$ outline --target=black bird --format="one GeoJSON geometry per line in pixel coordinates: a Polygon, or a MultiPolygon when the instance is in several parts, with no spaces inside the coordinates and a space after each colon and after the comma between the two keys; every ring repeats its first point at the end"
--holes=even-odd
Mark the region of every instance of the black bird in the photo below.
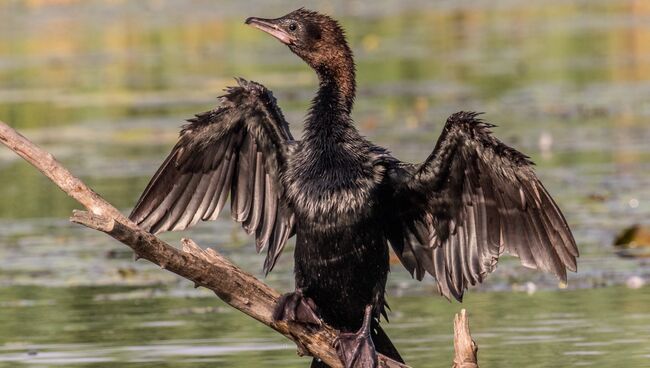
{"type": "MultiPolygon", "coordinates": [[[[320,86],[306,118],[302,140],[295,140],[271,92],[262,85],[238,79],[239,86],[228,88],[218,108],[198,115],[182,128],[179,140],[145,190],[129,218],[153,233],[184,229],[202,220],[216,219],[230,194],[231,214],[256,241],[257,251],[268,249],[263,271],[271,271],[288,239],[296,234],[295,261],[296,291],[282,296],[274,318],[319,325],[322,320],[342,331],[336,348],[347,367],[374,367],[377,363],[375,350],[402,362],[402,358],[379,325],[380,315],[386,315],[385,286],[389,269],[389,243],[411,275],[420,280],[428,273],[435,278],[441,295],[461,301],[466,288],[481,282],[494,269],[501,254],[505,252],[519,257],[524,266],[550,272],[566,283],[567,269],[575,272],[578,249],[562,213],[534,173],[529,158],[495,138],[490,130],[493,126],[471,112],[459,112],[449,117],[434,150],[422,164],[403,163],[362,136],[356,129],[350,116],[355,96],[355,64],[342,27],[330,17],[303,8],[276,19],[248,18],[245,23],[273,35],[317,72],[320,86]]],[[[314,359],[312,367],[324,366],[314,359]]]]}

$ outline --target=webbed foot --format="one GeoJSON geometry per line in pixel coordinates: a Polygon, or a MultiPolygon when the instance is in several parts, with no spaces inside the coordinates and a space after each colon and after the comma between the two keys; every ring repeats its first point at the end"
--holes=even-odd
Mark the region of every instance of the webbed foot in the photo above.
{"type": "Polygon", "coordinates": [[[274,311],[273,318],[276,321],[291,321],[298,322],[310,325],[321,326],[322,322],[318,314],[316,305],[311,298],[304,296],[303,291],[297,288],[295,292],[287,293],[280,298],[274,311]]]}
{"type": "Polygon", "coordinates": [[[372,305],[368,305],[365,310],[363,323],[360,329],[355,333],[340,333],[336,342],[336,349],[340,359],[342,360],[346,368],[376,368],[378,363],[377,354],[371,336],[372,305]]]}

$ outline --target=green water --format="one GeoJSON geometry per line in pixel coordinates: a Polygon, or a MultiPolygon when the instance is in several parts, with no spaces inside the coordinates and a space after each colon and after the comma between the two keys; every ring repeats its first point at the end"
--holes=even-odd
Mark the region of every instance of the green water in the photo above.
{"type": "MultiPolygon", "coordinates": [[[[0,349],[0,367],[12,367],[22,364],[29,366],[121,367],[125,366],[190,367],[253,367],[257,366],[302,367],[307,362],[295,355],[295,347],[282,337],[227,307],[206,292],[185,292],[164,287],[151,288],[81,287],[55,289],[18,287],[1,289],[0,320],[4,323],[0,337],[5,343],[0,349]]],[[[473,335],[480,345],[479,356],[483,367],[562,367],[575,366],[644,367],[650,358],[650,314],[647,307],[650,300],[648,293],[632,295],[622,287],[568,292],[539,292],[532,296],[501,292],[472,294],[466,302],[473,311],[470,317],[473,335]]],[[[417,367],[449,367],[453,358],[452,319],[459,307],[427,296],[392,297],[390,303],[396,308],[387,331],[411,364],[417,367]]]]}
{"type": "MultiPolygon", "coordinates": [[[[485,285],[472,290],[462,306],[468,308],[483,367],[650,366],[650,295],[648,287],[630,290],[623,285],[632,277],[650,280],[649,260],[617,258],[611,243],[618,230],[635,223],[650,223],[650,5],[646,0],[625,1],[585,0],[532,2],[479,0],[380,2],[308,1],[301,5],[335,14],[344,24],[357,59],[359,93],[353,116],[363,134],[404,160],[417,162],[429,155],[446,117],[457,110],[484,110],[486,119],[499,125],[495,134],[533,157],[540,177],[565,213],[580,246],[579,274],[570,276],[568,288],[561,291],[553,278],[524,269],[511,259],[504,259],[485,285]]],[[[0,3],[0,118],[55,154],[69,168],[112,203],[127,213],[175,140],[183,119],[213,107],[220,92],[236,75],[259,81],[273,90],[297,137],[316,84],[314,74],[279,42],[242,24],[246,16],[279,16],[298,6],[288,1],[247,5],[235,1],[175,0],[138,1],[12,0],[0,3]]],[[[286,340],[231,310],[213,296],[145,262],[134,263],[128,250],[108,237],[67,223],[71,210],[80,207],[10,151],[0,150],[0,366],[165,366],[199,367],[306,366],[286,340]]],[[[410,364],[417,367],[450,366],[452,315],[462,307],[434,295],[432,279],[417,283],[395,265],[389,284],[389,299],[393,312],[387,329],[410,364]]],[[[224,214],[220,220],[200,225],[182,234],[163,234],[163,238],[176,245],[180,236],[190,236],[203,246],[214,246],[247,270],[259,273],[263,257],[255,256],[251,240],[224,214]]],[[[267,282],[282,290],[291,289],[291,257],[284,256],[267,282]]]]}

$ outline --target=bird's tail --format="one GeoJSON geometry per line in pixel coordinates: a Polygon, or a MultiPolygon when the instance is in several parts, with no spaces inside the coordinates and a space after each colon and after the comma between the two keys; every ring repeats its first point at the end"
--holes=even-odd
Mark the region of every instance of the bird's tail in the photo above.
{"type": "Polygon", "coordinates": [[[401,363],[405,362],[392,342],[380,325],[376,324],[372,332],[372,339],[375,346],[376,351],[392,359],[401,363]]]}
{"type": "MultiPolygon", "coordinates": [[[[372,332],[372,339],[375,346],[376,351],[390,358],[399,362],[404,363],[404,361],[396,348],[390,339],[380,325],[374,324],[372,332]]],[[[312,361],[310,368],[328,368],[329,366],[323,362],[315,358],[312,361]]]]}

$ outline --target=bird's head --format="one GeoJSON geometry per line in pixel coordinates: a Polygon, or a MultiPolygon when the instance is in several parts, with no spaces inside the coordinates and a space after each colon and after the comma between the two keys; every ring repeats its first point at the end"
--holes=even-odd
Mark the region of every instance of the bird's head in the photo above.
{"type": "Polygon", "coordinates": [[[342,28],[337,21],[328,16],[301,8],[279,18],[273,19],[268,19],[252,17],[248,18],[245,23],[270,34],[286,45],[297,55],[318,72],[321,77],[342,78],[345,74],[349,78],[354,78],[354,64],[351,51],[346,41],[345,34],[342,28]]]}

